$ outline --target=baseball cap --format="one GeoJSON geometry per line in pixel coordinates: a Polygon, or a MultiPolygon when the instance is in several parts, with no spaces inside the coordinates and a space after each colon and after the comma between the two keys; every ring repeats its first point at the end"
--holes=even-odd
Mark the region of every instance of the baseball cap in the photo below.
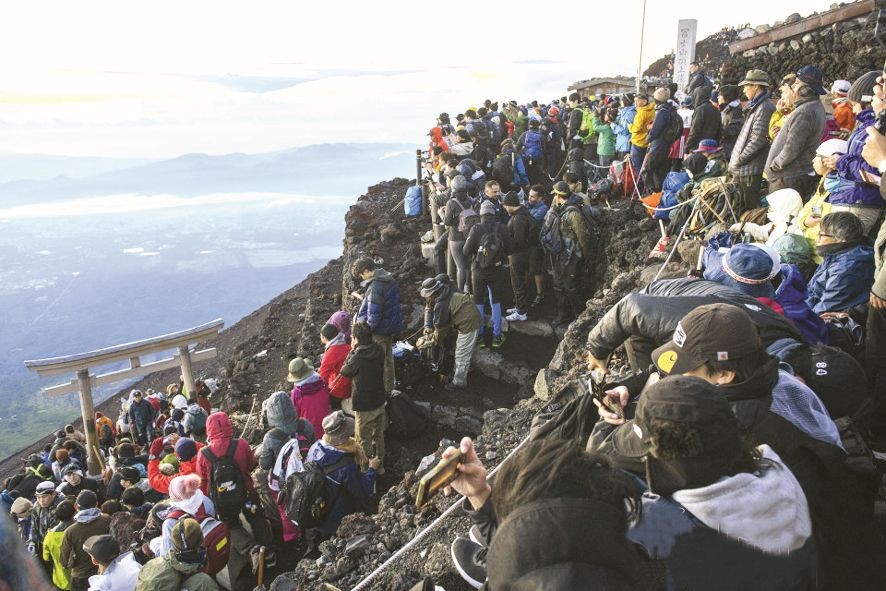
{"type": "Polygon", "coordinates": [[[76,473],[83,477],[83,473],[84,474],[79,464],[74,462],[72,462],[66,466],[63,471],[61,475],[65,476],[72,473],[76,473]]]}
{"type": "Polygon", "coordinates": [[[616,430],[612,442],[617,455],[632,458],[646,457],[651,476],[649,484],[654,493],[665,494],[687,488],[695,488],[710,484],[726,474],[740,454],[742,446],[738,423],[729,403],[717,387],[704,380],[688,376],[672,376],[663,379],[646,389],[639,400],[635,418],[616,430]],[[683,442],[669,450],[667,441],[652,441],[649,426],[658,419],[689,426],[698,436],[696,445],[688,446],[683,442]]]}
{"type": "Polygon", "coordinates": [[[98,562],[105,565],[110,564],[120,553],[120,547],[118,542],[109,534],[89,536],[83,545],[83,550],[85,551],[98,562]]]}
{"type": "Polygon", "coordinates": [[[674,332],[672,341],[654,350],[652,354],[653,363],[661,371],[667,374],[681,374],[698,368],[707,362],[728,361],[739,359],[752,354],[762,349],[762,344],[756,327],[748,314],[736,306],[730,304],[718,303],[699,307],[682,318],[674,332]]]}
{"type": "Polygon", "coordinates": [[[117,472],[123,481],[124,480],[131,482],[137,482],[141,479],[139,471],[135,468],[131,466],[125,466],[118,469],[117,472]]]}
{"type": "Polygon", "coordinates": [[[76,496],[76,504],[80,510],[94,508],[98,505],[98,499],[96,493],[87,489],[88,490],[83,490],[76,496]]]}

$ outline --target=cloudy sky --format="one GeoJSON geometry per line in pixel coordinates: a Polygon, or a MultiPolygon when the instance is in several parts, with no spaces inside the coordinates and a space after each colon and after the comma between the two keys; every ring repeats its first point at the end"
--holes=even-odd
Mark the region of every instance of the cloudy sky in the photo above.
{"type": "MultiPolygon", "coordinates": [[[[544,100],[561,95],[572,81],[593,76],[636,73],[642,0],[623,0],[610,9],[589,1],[549,5],[512,0],[491,4],[455,0],[431,3],[412,0],[245,2],[89,2],[74,2],[18,2],[3,6],[0,38],[0,152],[133,157],[170,157],[189,152],[259,152],[329,141],[421,141],[421,132],[441,110],[457,112],[484,99],[544,100]],[[494,19],[485,6],[502,8],[494,19]]],[[[803,15],[829,8],[830,0],[783,1],[745,0],[728,6],[706,0],[648,0],[644,66],[672,50],[680,17],[699,20],[699,39],[727,25],[772,23],[795,11],[803,15]]]]}

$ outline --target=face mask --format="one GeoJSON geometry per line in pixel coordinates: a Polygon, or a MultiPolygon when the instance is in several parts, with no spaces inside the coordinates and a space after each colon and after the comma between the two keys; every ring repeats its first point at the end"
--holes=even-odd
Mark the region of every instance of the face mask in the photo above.
{"type": "Polygon", "coordinates": [[[829,193],[833,193],[839,190],[841,182],[840,178],[835,175],[827,175],[824,180],[824,189],[829,193]]]}

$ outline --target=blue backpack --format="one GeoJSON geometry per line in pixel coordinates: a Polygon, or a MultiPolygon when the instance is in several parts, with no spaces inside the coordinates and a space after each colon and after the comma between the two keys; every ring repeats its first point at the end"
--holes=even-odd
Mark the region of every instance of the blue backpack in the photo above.
{"type": "Polygon", "coordinates": [[[542,135],[540,131],[528,130],[530,131],[525,132],[525,138],[523,148],[523,154],[527,157],[533,160],[541,159],[542,153],[542,135]]]}
{"type": "Polygon", "coordinates": [[[420,186],[412,186],[407,190],[404,202],[405,215],[409,217],[414,217],[420,215],[423,196],[422,187],[420,186]]]}

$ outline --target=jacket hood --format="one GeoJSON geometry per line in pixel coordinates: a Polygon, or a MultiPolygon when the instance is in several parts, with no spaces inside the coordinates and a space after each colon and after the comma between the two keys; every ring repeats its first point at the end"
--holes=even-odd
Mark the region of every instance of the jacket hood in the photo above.
{"type": "Polygon", "coordinates": [[[758,368],[745,382],[727,384],[719,386],[730,403],[745,400],[761,399],[766,398],[771,400],[772,392],[779,379],[779,361],[774,357],[758,368]]]}
{"type": "Polygon", "coordinates": [[[767,196],[769,207],[767,214],[767,218],[772,222],[777,223],[786,223],[789,218],[795,218],[799,213],[803,205],[801,196],[795,190],[782,190],[774,192],[767,196]]]}
{"type": "Polygon", "coordinates": [[[650,102],[646,105],[641,107],[636,108],[637,112],[647,112],[651,111],[655,109],[655,105],[654,102],[650,102]]]}
{"type": "Polygon", "coordinates": [[[315,372],[315,373],[304,380],[296,383],[294,388],[303,396],[311,395],[326,389],[326,385],[320,375],[315,372]]]}
{"type": "Polygon", "coordinates": [[[599,589],[628,589],[637,586],[634,577],[638,570],[638,559],[633,547],[625,538],[627,524],[623,509],[591,499],[558,498],[529,503],[513,511],[501,524],[490,545],[487,563],[489,588],[493,590],[556,589],[585,589],[591,580],[599,589]]]}
{"type": "Polygon", "coordinates": [[[298,417],[290,396],[286,392],[280,391],[274,393],[268,398],[266,412],[268,423],[272,428],[279,428],[291,436],[295,436],[297,429],[297,423],[298,417]]]}
{"type": "Polygon", "coordinates": [[[811,520],[808,505],[803,491],[795,477],[768,445],[762,445],[758,448],[763,458],[756,473],[742,473],[723,478],[717,482],[706,487],[677,491],[671,496],[703,523],[710,528],[773,555],[785,555],[804,546],[811,535],[811,520]]]}
{"type": "Polygon", "coordinates": [[[101,510],[97,507],[95,508],[85,509],[78,512],[75,516],[75,521],[79,523],[90,523],[94,521],[99,518],[101,514],[101,510]]]}
{"type": "Polygon", "coordinates": [[[781,282],[776,291],[776,299],[779,303],[786,302],[805,302],[807,295],[807,285],[799,269],[793,265],[781,263],[781,282]]]}
{"type": "Polygon", "coordinates": [[[178,560],[174,555],[174,551],[170,550],[166,558],[171,568],[180,573],[186,576],[192,575],[202,570],[202,564],[185,563],[178,560]]]}
{"type": "Polygon", "coordinates": [[[368,286],[371,282],[375,281],[386,282],[391,282],[395,280],[392,275],[384,269],[378,267],[375,271],[373,276],[369,279],[361,283],[362,286],[368,286]]]}
{"type": "Polygon", "coordinates": [[[328,350],[332,347],[342,345],[348,345],[345,338],[345,333],[340,332],[324,346],[324,350],[328,350]]]}
{"type": "Polygon", "coordinates": [[[710,102],[711,92],[710,87],[706,86],[702,86],[694,89],[692,94],[693,98],[693,107],[697,108],[701,106],[706,102],[710,102]]]}
{"type": "Polygon", "coordinates": [[[233,436],[233,428],[227,414],[223,412],[216,412],[209,416],[206,422],[207,435],[214,445],[218,441],[230,440],[233,436]]]}

